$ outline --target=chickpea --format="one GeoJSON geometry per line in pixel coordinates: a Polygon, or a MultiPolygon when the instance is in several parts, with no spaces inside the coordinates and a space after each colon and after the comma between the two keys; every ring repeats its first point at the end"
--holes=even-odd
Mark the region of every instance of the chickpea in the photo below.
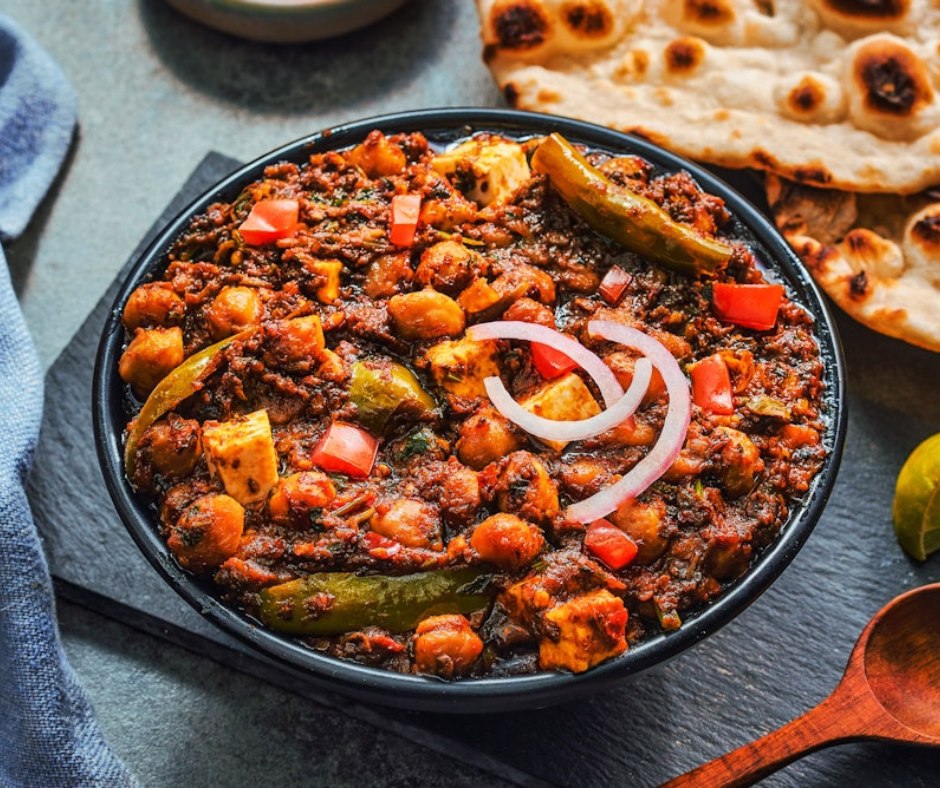
{"type": "Polygon", "coordinates": [[[366,295],[372,299],[387,298],[395,295],[399,292],[401,284],[410,282],[413,277],[413,273],[410,264],[410,253],[405,251],[380,256],[373,261],[366,274],[363,286],[366,295]]]}
{"type": "Polygon", "coordinates": [[[522,297],[531,297],[546,305],[554,302],[556,297],[555,283],[550,274],[533,266],[526,264],[520,264],[499,276],[493,283],[493,287],[507,303],[522,297]]]}
{"type": "Polygon", "coordinates": [[[223,288],[213,300],[206,313],[210,331],[214,339],[218,341],[237,333],[251,326],[260,324],[264,312],[261,298],[255,289],[241,286],[223,288]]]}
{"type": "Polygon", "coordinates": [[[164,377],[184,361],[183,333],[179,326],[167,329],[157,328],[146,330],[139,330],[124,352],[119,362],[119,374],[123,380],[133,386],[136,394],[143,396],[149,394],[164,377]]]}
{"type": "Polygon", "coordinates": [[[168,479],[181,478],[189,475],[200,458],[202,451],[199,422],[171,414],[167,419],[157,422],[144,433],[139,442],[139,449],[145,451],[149,448],[151,464],[156,472],[168,479]]]}
{"type": "Polygon", "coordinates": [[[597,492],[609,481],[610,472],[604,464],[591,458],[581,457],[564,466],[561,471],[561,479],[566,492],[573,498],[577,500],[589,497],[597,492]]]}
{"type": "Polygon", "coordinates": [[[460,461],[478,471],[490,463],[500,459],[525,445],[527,439],[515,430],[509,421],[490,406],[483,406],[460,426],[456,450],[460,461]]]}
{"type": "Polygon", "coordinates": [[[242,535],[244,524],[244,509],[236,500],[225,494],[209,494],[199,498],[183,511],[166,542],[183,567],[195,572],[202,572],[216,568],[237,552],[242,535]]]}
{"type": "Polygon", "coordinates": [[[500,513],[488,518],[477,526],[470,539],[470,544],[482,560],[496,565],[503,569],[510,570],[520,569],[532,563],[541,551],[544,541],[540,529],[512,514],[500,513]]]}
{"type": "Polygon", "coordinates": [[[480,487],[477,472],[460,464],[453,458],[447,469],[447,475],[442,484],[440,501],[444,520],[450,524],[460,527],[468,525],[474,520],[481,503],[480,487]]]}
{"type": "Polygon", "coordinates": [[[728,440],[719,455],[720,473],[725,490],[731,497],[739,497],[748,493],[754,486],[757,476],[764,468],[759,449],[745,433],[729,427],[722,426],[717,429],[728,440]]]}
{"type": "Polygon", "coordinates": [[[715,536],[709,539],[705,560],[705,570],[719,580],[730,580],[740,576],[748,568],[752,554],[752,547],[750,543],[743,540],[739,534],[727,532],[715,536]]]}
{"type": "Polygon", "coordinates": [[[509,321],[519,321],[532,323],[555,329],[555,319],[554,314],[550,308],[528,297],[523,297],[514,302],[503,315],[503,319],[509,321]]]}
{"type": "Polygon", "coordinates": [[[142,326],[165,326],[181,319],[185,313],[185,303],[171,288],[167,283],[156,282],[141,285],[129,297],[123,313],[123,321],[126,328],[130,331],[142,326]]]}
{"type": "Polygon", "coordinates": [[[279,480],[268,501],[268,511],[275,522],[300,528],[309,527],[316,511],[329,505],[336,496],[336,490],[330,478],[322,471],[301,471],[279,480]]]}
{"type": "Polygon", "coordinates": [[[160,521],[166,531],[172,529],[184,510],[195,500],[202,495],[206,494],[209,490],[199,487],[191,478],[186,481],[176,485],[167,490],[165,497],[160,507],[160,521]]]}
{"type": "Polygon", "coordinates": [[[440,517],[435,507],[426,501],[416,499],[403,498],[388,502],[380,502],[375,505],[376,513],[369,522],[370,529],[374,532],[397,541],[405,547],[422,548],[439,550],[443,548],[440,517]]]}
{"type": "Polygon", "coordinates": [[[318,360],[325,346],[325,340],[320,318],[317,314],[265,324],[266,343],[272,358],[276,363],[289,365],[318,360]]]}
{"type": "Polygon", "coordinates": [[[453,295],[467,286],[473,278],[477,255],[470,251],[461,243],[449,240],[440,242],[429,248],[423,253],[415,274],[417,281],[424,285],[429,285],[440,291],[453,295]]]}
{"type": "Polygon", "coordinates": [[[420,622],[416,630],[414,645],[414,658],[416,672],[451,678],[468,672],[482,652],[483,643],[480,637],[472,629],[468,620],[461,614],[432,616],[420,622]]]}
{"type": "Polygon", "coordinates": [[[623,531],[639,548],[634,562],[639,565],[648,565],[661,556],[669,546],[669,537],[665,530],[666,506],[660,499],[649,503],[631,500],[609,515],[607,519],[623,531]]]}
{"type": "Polygon", "coordinates": [[[528,451],[516,451],[508,457],[497,481],[497,502],[501,511],[518,513],[519,515],[535,522],[549,522],[559,513],[559,503],[557,487],[540,460],[528,451]]]}
{"type": "Polygon", "coordinates": [[[671,466],[664,474],[662,478],[668,482],[677,482],[689,477],[697,476],[704,471],[710,458],[714,453],[711,443],[711,438],[697,422],[693,421],[689,426],[684,446],[671,466]]]}
{"type": "Polygon", "coordinates": [[[423,201],[420,216],[421,224],[434,227],[445,231],[452,231],[464,223],[473,221],[476,217],[478,209],[475,204],[467,200],[460,195],[454,195],[448,198],[440,199],[430,198],[423,201]]]}
{"type": "Polygon", "coordinates": [[[433,289],[427,289],[393,296],[388,303],[388,312],[396,328],[406,340],[430,339],[461,334],[465,326],[465,318],[463,310],[458,303],[448,296],[433,289]]]}
{"type": "Polygon", "coordinates": [[[651,446],[657,439],[658,433],[650,423],[634,418],[629,418],[597,437],[598,442],[606,446],[651,446]]]}
{"type": "MultiPolygon", "coordinates": [[[[611,354],[604,359],[607,364],[625,390],[629,388],[633,381],[635,367],[637,358],[627,353],[618,351],[611,354]]],[[[649,386],[641,404],[648,405],[659,400],[666,392],[665,383],[659,370],[654,366],[649,386]]]]}
{"type": "Polygon", "coordinates": [[[402,172],[408,163],[406,157],[400,146],[392,142],[378,130],[372,130],[364,141],[351,150],[346,156],[347,161],[354,166],[358,166],[371,178],[394,175],[402,172]]]}

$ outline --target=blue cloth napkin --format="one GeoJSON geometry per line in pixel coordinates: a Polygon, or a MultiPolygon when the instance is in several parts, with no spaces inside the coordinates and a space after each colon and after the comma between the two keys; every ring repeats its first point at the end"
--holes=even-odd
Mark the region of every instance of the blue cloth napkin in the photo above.
{"type": "MultiPolygon", "coordinates": [[[[32,788],[70,788],[74,786],[129,786],[137,784],[104,741],[87,700],[62,651],[56,622],[52,583],[23,488],[39,431],[43,399],[42,372],[9,278],[5,256],[0,244],[0,786],[32,788]]],[[[0,14],[0,241],[13,241],[25,228],[59,170],[71,140],[76,118],[76,97],[55,64],[12,20],[0,14]]]]}

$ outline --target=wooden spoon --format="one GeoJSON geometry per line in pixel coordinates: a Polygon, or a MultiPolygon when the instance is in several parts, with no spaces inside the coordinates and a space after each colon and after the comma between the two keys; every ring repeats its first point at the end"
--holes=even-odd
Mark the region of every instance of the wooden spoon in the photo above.
{"type": "Polygon", "coordinates": [[[685,786],[711,788],[750,785],[805,754],[838,743],[861,740],[897,741],[940,746],[940,587],[939,583],[910,591],[896,598],[877,613],[862,633],[851,655],[843,678],[831,695],[817,706],[778,730],[668,782],[662,788],[685,786]]]}

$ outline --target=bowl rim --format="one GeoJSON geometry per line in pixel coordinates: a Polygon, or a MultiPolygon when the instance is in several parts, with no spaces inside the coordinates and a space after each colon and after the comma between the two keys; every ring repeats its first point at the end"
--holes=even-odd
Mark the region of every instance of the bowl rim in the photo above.
{"type": "Polygon", "coordinates": [[[144,556],[177,593],[213,624],[283,665],[300,670],[315,686],[368,702],[420,711],[484,713],[541,707],[580,698],[676,657],[735,618],[770,586],[798,553],[821,516],[835,482],[843,451],[847,422],[844,359],[835,322],[826,301],[806,268],[769,220],[732,187],[707,170],[638,137],[574,119],[521,111],[465,107],[400,112],[370,117],[318,131],[281,146],[247,163],[209,188],[169,221],[126,269],[101,334],[93,375],[93,425],[97,452],[106,486],[121,520],[144,556]],[[244,185],[256,179],[266,165],[281,161],[304,161],[311,153],[355,144],[376,127],[386,133],[419,131],[442,144],[480,130],[532,136],[557,131],[590,147],[640,155],[667,171],[686,170],[704,190],[722,197],[731,212],[767,255],[768,267],[777,272],[801,305],[815,318],[814,334],[820,347],[829,413],[825,436],[829,453],[808,492],[794,504],[780,534],[757,558],[745,574],[729,584],[718,598],[688,618],[677,632],[652,636],[619,656],[580,674],[554,672],[531,675],[445,681],[430,677],[395,673],[320,654],[287,637],[263,628],[251,618],[221,603],[210,591],[210,585],[196,579],[177,564],[155,526],[146,504],[139,500],[124,475],[122,452],[126,394],[116,369],[124,341],[122,306],[135,288],[165,266],[164,254],[192,216],[218,200],[234,198],[244,185]]]}

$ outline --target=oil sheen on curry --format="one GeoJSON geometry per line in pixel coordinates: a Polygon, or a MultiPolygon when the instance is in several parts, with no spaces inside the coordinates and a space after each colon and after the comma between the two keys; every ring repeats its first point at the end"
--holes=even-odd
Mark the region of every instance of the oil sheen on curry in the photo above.
{"type": "Polygon", "coordinates": [[[126,470],[137,492],[152,501],[158,525],[179,565],[214,584],[225,601],[268,627],[323,653],[394,671],[454,679],[590,669],[655,633],[675,630],[744,572],[785,525],[790,507],[808,490],[825,457],[822,367],[811,316],[768,276],[721,199],[703,192],[687,172],[662,173],[642,158],[585,150],[556,135],[518,141],[481,133],[439,152],[419,133],[386,136],[375,130],[360,145],[270,167],[231,203],[217,203],[195,218],[168,251],[166,272],[132,292],[123,314],[128,339],[119,370],[139,404],[126,436],[126,470]]]}

